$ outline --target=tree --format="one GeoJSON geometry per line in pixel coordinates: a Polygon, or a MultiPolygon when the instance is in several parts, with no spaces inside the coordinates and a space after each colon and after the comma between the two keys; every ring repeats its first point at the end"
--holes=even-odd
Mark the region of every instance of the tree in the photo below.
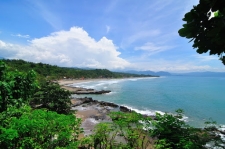
{"type": "Polygon", "coordinates": [[[182,25],[184,26],[178,32],[181,37],[185,37],[192,40],[189,41],[194,41],[192,46],[193,48],[197,48],[197,52],[200,54],[205,53],[209,51],[210,56],[211,55],[218,55],[223,64],[225,65],[225,55],[224,57],[225,49],[225,1],[223,0],[200,0],[199,4],[198,5],[193,7],[193,9],[189,10],[191,11],[186,13],[183,19],[186,23],[182,25]]]}
{"type": "Polygon", "coordinates": [[[155,148],[160,149],[168,148],[169,149],[177,148],[182,149],[207,149],[206,144],[210,144],[211,149],[212,148],[224,148],[224,142],[220,135],[219,135],[216,127],[214,122],[209,121],[204,129],[198,128],[194,128],[187,124],[183,120],[183,110],[180,109],[176,110],[176,114],[174,115],[167,113],[163,115],[156,113],[156,120],[151,121],[151,129],[149,129],[149,135],[157,139],[155,143],[155,148]]]}
{"type": "Polygon", "coordinates": [[[82,131],[81,127],[80,129],[81,120],[72,115],[57,114],[56,112],[48,111],[40,109],[36,110],[32,110],[29,106],[25,105],[19,109],[15,109],[14,107],[9,108],[5,111],[0,114],[0,148],[8,149],[23,148],[35,149],[38,148],[46,148],[50,149],[63,147],[68,148],[77,148],[79,144],[78,136],[82,131]]]}
{"type": "Polygon", "coordinates": [[[41,86],[39,90],[35,93],[31,102],[34,106],[35,103],[36,105],[38,104],[42,105],[38,108],[46,108],[49,110],[54,111],[60,114],[69,114],[70,112],[71,105],[70,94],[71,96],[70,92],[63,89],[62,89],[58,83],[48,81],[41,85],[41,86]]]}
{"type": "Polygon", "coordinates": [[[206,142],[202,141],[201,140],[199,136],[196,134],[200,131],[193,128],[188,125],[182,120],[183,116],[183,111],[181,110],[176,110],[177,114],[175,115],[170,114],[166,113],[163,115],[156,113],[156,121],[152,121],[152,123],[153,129],[150,129],[150,134],[152,137],[156,137],[158,139],[155,144],[156,148],[160,148],[158,149],[165,148],[187,148],[189,149],[194,148],[192,149],[204,148],[201,146],[205,145],[206,142]]]}
{"type": "Polygon", "coordinates": [[[0,112],[5,111],[8,107],[13,106],[14,106],[18,108],[24,104],[27,104],[35,91],[35,90],[37,86],[35,79],[36,81],[36,75],[34,71],[32,71],[32,70],[27,73],[18,72],[17,70],[15,71],[10,71],[12,72],[7,71],[7,67],[4,62],[0,61],[0,112]]]}
{"type": "Polygon", "coordinates": [[[27,73],[16,71],[8,71],[7,67],[4,62],[0,61],[0,148],[8,149],[21,148],[78,148],[79,143],[78,136],[82,131],[80,127],[81,119],[76,118],[73,114],[67,115],[61,114],[57,114],[60,113],[64,113],[68,114],[70,109],[68,102],[70,93],[61,89],[60,89],[59,85],[51,84],[46,84],[45,88],[43,89],[46,100],[46,104],[52,111],[47,111],[49,110],[43,109],[32,109],[28,105],[29,102],[36,90],[37,85],[36,82],[36,76],[34,71],[30,71],[27,73]],[[52,100],[49,101],[50,98],[54,99],[59,98],[54,104],[52,100]],[[51,112],[56,110],[59,113],[51,112]]]}

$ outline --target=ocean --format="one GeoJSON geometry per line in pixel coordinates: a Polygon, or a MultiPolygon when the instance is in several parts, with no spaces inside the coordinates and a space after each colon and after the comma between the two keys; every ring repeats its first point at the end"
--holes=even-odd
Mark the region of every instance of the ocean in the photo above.
{"type": "Polygon", "coordinates": [[[192,126],[197,127],[205,127],[204,122],[210,120],[210,119],[216,121],[220,125],[225,125],[225,94],[224,90],[225,86],[225,77],[202,77],[180,76],[168,76],[170,77],[146,78],[118,79],[114,79],[97,81],[91,81],[82,83],[78,83],[71,85],[77,87],[92,88],[98,90],[111,90],[111,93],[100,95],[72,95],[75,97],[91,97],[96,100],[111,102],[128,107],[129,108],[143,114],[153,115],[157,112],[162,113],[168,112],[169,113],[175,113],[175,110],[180,109],[184,109],[184,117],[185,121],[192,126]]]}

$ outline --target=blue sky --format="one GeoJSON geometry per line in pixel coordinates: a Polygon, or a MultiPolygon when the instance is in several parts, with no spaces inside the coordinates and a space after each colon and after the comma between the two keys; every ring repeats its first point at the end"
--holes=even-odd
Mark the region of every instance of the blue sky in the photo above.
{"type": "Polygon", "coordinates": [[[112,70],[147,70],[158,71],[181,72],[204,71],[225,71],[224,65],[219,61],[217,56],[209,56],[209,54],[198,54],[187,39],[179,37],[178,31],[183,25],[182,19],[185,13],[191,9],[194,5],[198,4],[198,0],[186,0],[184,1],[178,0],[120,0],[52,0],[2,0],[0,4],[0,57],[12,59],[21,59],[34,62],[41,62],[60,66],[79,67],[104,68],[112,70]]]}

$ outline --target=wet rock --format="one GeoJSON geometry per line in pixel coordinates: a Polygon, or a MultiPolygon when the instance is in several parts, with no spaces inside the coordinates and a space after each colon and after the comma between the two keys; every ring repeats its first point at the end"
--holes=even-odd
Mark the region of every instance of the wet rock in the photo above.
{"type": "Polygon", "coordinates": [[[131,112],[131,109],[128,108],[124,106],[120,106],[120,111],[123,112],[131,112]]]}
{"type": "Polygon", "coordinates": [[[92,100],[94,99],[90,98],[84,97],[86,98],[80,98],[72,99],[71,102],[73,103],[72,106],[73,107],[81,105],[86,103],[90,103],[94,101],[92,100]]]}
{"type": "Polygon", "coordinates": [[[116,108],[119,107],[118,105],[113,103],[109,102],[100,101],[100,103],[99,101],[100,105],[104,106],[108,106],[116,108]]]}
{"type": "Polygon", "coordinates": [[[85,90],[79,90],[71,93],[75,94],[79,94],[77,95],[84,94],[102,94],[109,93],[112,91],[106,90],[96,91],[94,90],[89,89],[85,90]]]}

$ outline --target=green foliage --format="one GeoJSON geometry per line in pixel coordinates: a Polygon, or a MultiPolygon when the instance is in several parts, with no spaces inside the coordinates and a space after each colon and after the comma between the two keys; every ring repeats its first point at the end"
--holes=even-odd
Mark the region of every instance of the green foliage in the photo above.
{"type": "Polygon", "coordinates": [[[77,147],[79,142],[77,141],[78,136],[81,132],[80,126],[81,120],[76,118],[72,115],[68,115],[58,114],[54,112],[43,110],[33,110],[27,106],[24,106],[19,109],[15,109],[11,108],[6,111],[2,112],[0,116],[1,122],[3,125],[0,126],[0,148],[8,149],[15,148],[48,148],[65,147],[69,146],[75,148],[77,147]]]}
{"type": "Polygon", "coordinates": [[[182,116],[183,112],[182,110],[176,110],[177,114],[175,115],[170,114],[166,113],[163,115],[156,113],[156,121],[152,121],[153,130],[152,128],[150,131],[150,135],[158,139],[156,143],[156,148],[165,148],[163,147],[172,148],[197,148],[201,148],[202,145],[200,139],[198,138],[197,131],[188,125],[182,120],[180,120],[184,117],[182,116]]]}
{"type": "Polygon", "coordinates": [[[48,81],[44,83],[43,83],[36,93],[35,93],[31,102],[32,105],[40,105],[39,109],[40,108],[46,108],[49,110],[54,111],[60,114],[69,114],[70,112],[71,105],[70,94],[71,96],[70,92],[63,89],[62,89],[58,83],[48,81]]]}
{"type": "Polygon", "coordinates": [[[95,134],[93,136],[94,144],[94,148],[99,148],[103,149],[108,148],[112,148],[113,146],[115,135],[113,134],[112,134],[113,132],[113,126],[110,125],[112,124],[106,123],[101,123],[99,124],[95,127],[94,132],[95,134]],[[111,133],[112,135],[111,137],[111,133]]]}
{"type": "MultiPolygon", "coordinates": [[[[179,109],[175,115],[170,114],[166,113],[163,115],[157,113],[154,121],[151,118],[142,116],[143,115],[133,112],[129,113],[117,112],[113,112],[109,114],[113,121],[105,123],[100,123],[96,126],[94,130],[94,134],[88,137],[83,139],[81,147],[102,149],[116,148],[133,149],[144,149],[148,148],[165,149],[165,148],[170,149],[178,148],[181,149],[204,149],[206,144],[211,141],[212,147],[224,147],[220,144],[224,143],[218,135],[216,135],[216,129],[200,129],[194,128],[186,124],[183,120],[183,111],[179,109]]],[[[212,124],[214,127],[214,123],[208,122],[207,128],[212,128],[212,124]]]]}
{"type": "Polygon", "coordinates": [[[77,140],[78,136],[82,131],[80,128],[81,120],[76,118],[74,115],[57,114],[62,113],[68,114],[70,109],[70,101],[69,97],[70,93],[60,88],[61,87],[57,84],[47,82],[46,84],[41,86],[38,91],[35,95],[40,95],[39,98],[35,98],[36,101],[42,102],[45,107],[51,110],[53,110],[49,111],[41,109],[37,110],[32,110],[28,105],[36,90],[37,86],[36,79],[36,75],[34,71],[29,71],[28,73],[15,71],[9,71],[6,66],[4,62],[0,61],[0,148],[8,149],[21,148],[77,148],[80,142],[77,140]],[[53,112],[53,111],[57,111],[59,113],[53,112]]]}
{"type": "Polygon", "coordinates": [[[118,130],[120,135],[125,141],[126,146],[129,148],[140,148],[144,149],[145,148],[150,144],[147,133],[143,128],[148,129],[148,125],[147,125],[151,119],[150,117],[142,117],[144,116],[140,114],[135,112],[128,113],[118,112],[114,112],[110,113],[110,117],[111,117],[118,130]]]}
{"type": "Polygon", "coordinates": [[[109,114],[111,118],[112,118],[113,122],[110,122],[100,123],[95,127],[93,135],[88,137],[88,139],[83,139],[85,140],[87,144],[83,145],[84,146],[91,148],[92,147],[99,149],[121,148],[128,149],[139,148],[143,149],[147,148],[150,143],[148,138],[147,131],[143,130],[144,125],[143,121],[147,121],[151,120],[149,118],[145,118],[140,114],[134,112],[130,113],[117,112],[113,112],[109,114]]]}
{"type": "Polygon", "coordinates": [[[43,78],[47,78],[48,80],[52,80],[63,79],[64,77],[69,78],[77,79],[90,78],[114,78],[133,77],[146,77],[146,75],[139,75],[122,73],[112,72],[106,69],[92,69],[88,70],[76,68],[70,68],[54,66],[48,64],[38,63],[27,62],[22,60],[2,60],[11,68],[9,69],[14,70],[16,69],[23,72],[27,72],[32,69],[33,70],[38,73],[38,80],[40,81],[44,81],[43,78]]]}
{"type": "Polygon", "coordinates": [[[152,127],[154,128],[149,130],[150,136],[157,138],[157,140],[155,143],[155,148],[160,149],[168,148],[191,149],[199,149],[206,148],[205,145],[210,142],[212,143],[212,147],[221,147],[221,141],[223,145],[223,142],[220,136],[217,135],[217,130],[215,126],[215,122],[207,122],[206,128],[204,129],[200,129],[194,128],[188,125],[182,120],[183,118],[183,111],[179,109],[179,110],[175,111],[178,113],[174,115],[166,113],[162,115],[158,113],[156,115],[156,120],[152,122],[152,127]]]}
{"type": "Polygon", "coordinates": [[[225,66],[225,56],[223,56],[225,52],[225,41],[224,43],[225,37],[225,22],[224,24],[225,16],[225,1],[223,0],[200,0],[199,4],[189,11],[191,12],[186,13],[183,19],[186,23],[182,25],[184,26],[178,32],[181,37],[185,37],[194,41],[193,46],[193,48],[197,48],[197,52],[200,54],[205,53],[209,51],[209,55],[213,55],[217,54],[219,56],[225,66]],[[210,19],[211,16],[215,16],[211,18],[210,19]]]}
{"type": "Polygon", "coordinates": [[[37,86],[36,79],[36,75],[34,71],[32,71],[32,70],[27,73],[24,73],[16,71],[10,71],[12,72],[7,71],[7,68],[5,64],[1,61],[0,62],[0,112],[5,111],[8,107],[12,106],[16,106],[18,108],[24,104],[26,104],[28,103],[30,98],[33,94],[37,86]]]}

